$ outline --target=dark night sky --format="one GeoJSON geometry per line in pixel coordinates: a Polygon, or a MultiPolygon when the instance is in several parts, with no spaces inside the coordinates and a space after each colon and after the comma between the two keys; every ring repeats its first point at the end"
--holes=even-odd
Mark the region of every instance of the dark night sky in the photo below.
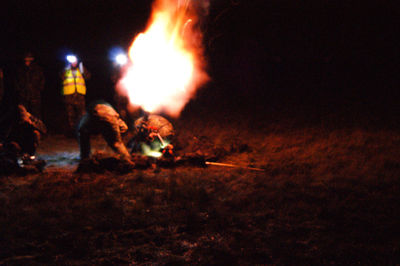
{"type": "Polygon", "coordinates": [[[98,53],[105,49],[114,45],[126,45],[133,34],[143,28],[147,19],[150,8],[150,1],[66,1],[62,0],[56,1],[25,1],[17,0],[10,3],[2,23],[5,31],[6,42],[1,45],[14,53],[19,53],[29,47],[41,54],[49,54],[67,49],[75,50],[80,53],[93,55],[98,53]]]}
{"type": "MultiPolygon", "coordinates": [[[[332,57],[350,58],[354,60],[374,62],[398,55],[398,44],[395,40],[397,25],[394,19],[400,14],[394,5],[387,1],[383,4],[373,3],[366,1],[276,1],[213,0],[211,4],[209,23],[206,29],[206,43],[211,44],[210,51],[218,50],[218,54],[240,53],[249,46],[255,48],[259,54],[273,60],[278,57],[288,60],[328,60],[332,57]]],[[[151,1],[115,0],[92,1],[60,0],[56,1],[44,0],[31,1],[27,0],[9,0],[8,7],[2,9],[2,26],[1,61],[14,60],[27,49],[34,50],[43,61],[55,59],[62,60],[66,51],[71,50],[79,54],[84,61],[100,61],[107,56],[108,49],[116,45],[127,47],[136,33],[144,29],[150,12],[151,1]]]]}
{"type": "MultiPolygon", "coordinates": [[[[398,97],[398,83],[396,67],[399,59],[398,24],[395,19],[400,15],[395,3],[388,1],[338,1],[318,0],[304,1],[272,0],[211,0],[210,13],[204,29],[206,55],[214,85],[220,92],[212,90],[213,98],[224,97],[228,90],[233,97],[260,99],[289,92],[296,95],[317,94],[324,98],[325,92],[339,94],[350,87],[357,93],[368,93],[372,95],[377,91],[385,91],[388,98],[392,98],[394,92],[398,97]]],[[[47,75],[47,89],[53,92],[58,85],[57,74],[62,68],[65,53],[69,51],[77,52],[94,77],[88,89],[102,91],[107,86],[108,52],[114,46],[128,47],[134,36],[145,28],[151,8],[151,0],[106,0],[100,1],[52,0],[15,0],[9,2],[7,8],[2,8],[1,21],[2,32],[1,53],[1,64],[7,68],[11,68],[17,64],[26,48],[36,53],[38,62],[44,67],[47,75]]]]}

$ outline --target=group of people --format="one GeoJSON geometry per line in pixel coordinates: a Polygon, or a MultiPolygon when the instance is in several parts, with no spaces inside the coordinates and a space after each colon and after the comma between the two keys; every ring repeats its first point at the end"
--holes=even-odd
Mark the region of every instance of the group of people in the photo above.
{"type": "MultiPolygon", "coordinates": [[[[101,134],[109,146],[127,163],[132,164],[131,154],[122,140],[121,134],[127,132],[128,126],[111,104],[102,100],[99,100],[86,104],[86,88],[85,79],[90,78],[90,73],[76,60],[68,64],[61,75],[62,79],[62,91],[67,117],[67,123],[69,128],[68,135],[76,137],[79,143],[81,160],[89,158],[91,153],[90,142],[90,136],[94,134],[101,134]]],[[[0,121],[1,136],[0,154],[11,154],[25,162],[35,160],[35,153],[39,143],[41,135],[47,132],[46,125],[42,122],[41,107],[41,93],[44,88],[45,81],[42,69],[35,63],[33,54],[27,53],[24,59],[24,66],[18,69],[17,78],[15,83],[16,103],[13,108],[9,108],[8,115],[3,115],[0,121]]],[[[172,125],[168,124],[169,131],[162,135],[168,137],[173,135],[172,125]]],[[[154,141],[154,135],[148,135],[148,140],[136,138],[137,141],[154,141]]],[[[141,129],[148,124],[148,114],[140,125],[141,129]]],[[[1,94],[4,90],[3,81],[1,78],[1,94]]],[[[137,124],[136,126],[138,131],[137,138],[141,133],[137,124]]],[[[165,120],[163,127],[169,122],[165,120]]],[[[161,134],[157,134],[161,139],[161,134]]]]}
{"type": "MultiPolygon", "coordinates": [[[[23,58],[23,64],[17,67],[15,72],[9,80],[7,89],[11,91],[8,96],[8,99],[4,100],[6,96],[6,87],[4,83],[4,76],[3,69],[0,67],[0,104],[9,106],[21,104],[26,108],[29,113],[42,120],[42,114],[43,110],[42,103],[42,96],[45,86],[45,77],[43,69],[37,63],[33,53],[27,52],[23,58]]],[[[85,103],[86,87],[85,80],[90,79],[90,74],[84,66],[76,61],[68,64],[64,70],[60,74],[62,81],[62,96],[67,118],[67,123],[71,132],[78,119],[82,116],[85,111],[85,103]]]]}
{"type": "MultiPolygon", "coordinates": [[[[23,62],[11,76],[5,77],[5,73],[0,69],[0,102],[1,106],[0,129],[1,150],[4,152],[5,147],[17,147],[18,153],[24,158],[33,158],[40,139],[40,135],[47,132],[46,127],[42,120],[42,94],[45,87],[45,78],[43,69],[36,63],[34,54],[28,51],[23,58],[23,62]]],[[[62,95],[67,116],[67,120],[69,128],[65,133],[72,136],[77,122],[85,112],[85,99],[86,91],[85,78],[89,77],[88,72],[78,67],[77,62],[68,64],[61,74],[62,80],[62,95]]]]}
{"type": "Polygon", "coordinates": [[[9,72],[4,69],[0,69],[0,163],[2,167],[0,174],[6,168],[17,168],[19,160],[24,163],[35,161],[35,153],[40,141],[41,135],[46,133],[47,129],[45,125],[42,121],[42,109],[41,95],[44,89],[45,81],[43,70],[35,61],[34,55],[29,52],[24,55],[23,63],[16,71],[13,76],[15,78],[10,78],[9,72]]]}

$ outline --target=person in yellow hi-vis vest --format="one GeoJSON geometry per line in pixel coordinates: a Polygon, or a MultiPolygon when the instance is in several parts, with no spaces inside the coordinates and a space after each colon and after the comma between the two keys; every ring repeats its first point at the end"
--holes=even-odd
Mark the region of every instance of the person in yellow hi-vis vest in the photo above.
{"type": "Polygon", "coordinates": [[[90,79],[90,73],[84,68],[82,63],[78,64],[77,56],[69,55],[67,59],[69,63],[62,74],[63,86],[62,90],[62,94],[64,99],[65,110],[67,115],[67,126],[66,135],[70,137],[75,137],[77,124],[80,118],[84,115],[85,111],[85,107],[86,85],[85,80],[90,79]]]}

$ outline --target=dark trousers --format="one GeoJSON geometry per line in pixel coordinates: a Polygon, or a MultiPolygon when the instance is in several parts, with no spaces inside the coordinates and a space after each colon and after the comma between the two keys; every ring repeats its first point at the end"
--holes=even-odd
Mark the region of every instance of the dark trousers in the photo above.
{"type": "Polygon", "coordinates": [[[76,132],[77,124],[80,118],[84,115],[85,111],[85,95],[80,95],[82,94],[74,93],[76,94],[69,95],[65,95],[64,98],[65,109],[66,109],[68,131],[72,132],[76,132]]]}

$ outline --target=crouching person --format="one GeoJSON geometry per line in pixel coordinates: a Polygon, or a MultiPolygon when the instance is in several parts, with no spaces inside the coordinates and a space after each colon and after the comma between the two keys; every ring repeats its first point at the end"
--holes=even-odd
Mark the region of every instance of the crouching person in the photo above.
{"type": "Polygon", "coordinates": [[[89,158],[91,153],[90,138],[91,135],[101,134],[107,143],[120,157],[123,161],[133,166],[135,164],[131,161],[131,157],[127,149],[122,141],[121,134],[126,132],[128,128],[126,124],[112,106],[106,102],[102,101],[96,101],[88,106],[87,112],[80,120],[78,130],[78,138],[80,149],[80,156],[81,160],[89,158]]]}
{"type": "Polygon", "coordinates": [[[24,158],[22,159],[27,159],[34,160],[35,156],[36,150],[40,142],[41,134],[47,133],[46,127],[42,121],[34,116],[28,112],[23,105],[18,105],[17,118],[16,122],[13,126],[9,135],[9,141],[14,141],[19,144],[22,153],[24,158]]]}
{"type": "Polygon", "coordinates": [[[174,158],[173,147],[171,143],[174,136],[174,129],[172,125],[168,120],[161,116],[145,113],[142,117],[138,118],[134,123],[134,133],[132,138],[128,143],[128,147],[131,148],[131,152],[135,154],[141,154],[150,157],[161,159],[161,157],[165,159],[167,158],[172,159],[174,158]]]}
{"type": "Polygon", "coordinates": [[[42,171],[46,161],[36,159],[35,154],[40,141],[41,135],[46,133],[47,131],[46,127],[42,121],[28,112],[23,105],[18,105],[3,122],[9,121],[4,128],[2,145],[0,151],[1,149],[2,158],[8,158],[12,161],[18,162],[18,166],[26,169],[31,168],[34,170],[42,171]]]}

